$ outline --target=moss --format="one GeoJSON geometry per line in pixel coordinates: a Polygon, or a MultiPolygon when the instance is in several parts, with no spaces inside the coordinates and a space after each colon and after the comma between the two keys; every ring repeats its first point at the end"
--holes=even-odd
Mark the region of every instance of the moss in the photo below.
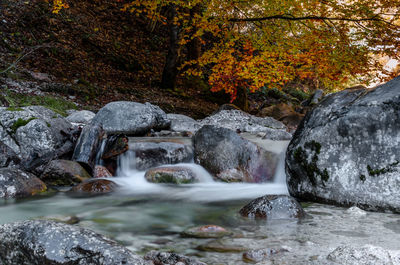
{"type": "Polygon", "coordinates": [[[364,175],[360,175],[359,177],[362,182],[364,182],[366,180],[366,176],[364,175]]]}
{"type": "Polygon", "coordinates": [[[51,124],[47,122],[46,123],[47,127],[49,127],[50,129],[51,125],[51,124]]]}
{"type": "Polygon", "coordinates": [[[24,126],[30,122],[31,121],[37,119],[36,117],[31,117],[33,118],[30,118],[26,120],[19,118],[14,123],[10,128],[11,129],[11,133],[14,134],[15,134],[18,128],[24,126]]]}
{"type": "Polygon", "coordinates": [[[19,107],[9,107],[5,110],[10,111],[23,111],[23,109],[19,107]]]}
{"type": "Polygon", "coordinates": [[[306,150],[300,147],[294,151],[293,156],[295,160],[306,174],[309,180],[313,186],[317,186],[317,177],[321,178],[323,186],[329,179],[329,174],[326,167],[322,172],[317,165],[318,160],[319,160],[318,156],[321,150],[321,144],[313,140],[304,144],[304,148],[309,150],[312,152],[311,157],[311,162],[308,161],[308,156],[306,150]]]}
{"type": "Polygon", "coordinates": [[[395,162],[391,164],[390,164],[383,168],[374,169],[369,165],[367,165],[367,170],[370,176],[378,176],[386,173],[393,172],[393,167],[397,166],[400,162],[398,161],[395,162]]]}

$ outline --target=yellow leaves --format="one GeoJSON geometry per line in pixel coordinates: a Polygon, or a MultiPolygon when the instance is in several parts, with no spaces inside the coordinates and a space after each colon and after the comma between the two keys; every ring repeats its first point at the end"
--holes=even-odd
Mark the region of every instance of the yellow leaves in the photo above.
{"type": "Polygon", "coordinates": [[[64,0],[53,0],[53,8],[52,12],[55,14],[57,14],[64,8],[69,8],[69,5],[65,2],[62,1],[64,0]]]}

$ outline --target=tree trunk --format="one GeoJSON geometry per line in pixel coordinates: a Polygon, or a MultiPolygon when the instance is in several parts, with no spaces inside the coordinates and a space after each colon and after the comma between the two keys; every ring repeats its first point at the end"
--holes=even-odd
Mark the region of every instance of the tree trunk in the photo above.
{"type": "Polygon", "coordinates": [[[179,37],[179,27],[174,23],[174,19],[177,15],[176,5],[170,5],[167,16],[167,21],[169,28],[169,47],[165,65],[163,71],[161,85],[162,88],[167,89],[174,89],[176,85],[177,67],[178,58],[179,50],[179,43],[178,45],[179,40],[178,35],[179,37]]]}
{"type": "MultiPolygon", "coordinates": [[[[201,55],[201,41],[199,37],[195,37],[187,44],[188,56],[188,60],[197,60],[201,55]]],[[[197,32],[197,28],[193,19],[196,15],[201,15],[201,6],[202,5],[198,4],[190,10],[191,25],[193,29],[191,33],[192,35],[196,33],[197,32]]]]}

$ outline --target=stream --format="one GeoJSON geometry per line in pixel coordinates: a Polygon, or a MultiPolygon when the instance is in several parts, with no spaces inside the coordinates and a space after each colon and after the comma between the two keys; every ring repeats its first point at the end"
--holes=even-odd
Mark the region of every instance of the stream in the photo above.
{"type": "MultiPolygon", "coordinates": [[[[0,201],[0,224],[29,219],[65,219],[75,215],[79,220],[79,225],[88,228],[112,238],[134,252],[142,255],[151,250],[168,251],[195,257],[208,264],[246,264],[241,257],[246,250],[268,248],[287,250],[276,254],[262,264],[330,264],[326,256],[340,245],[347,245],[358,247],[368,244],[400,252],[400,214],[364,212],[356,208],[344,208],[314,203],[301,203],[309,217],[299,221],[289,220],[252,220],[239,216],[238,211],[251,200],[267,194],[288,194],[284,169],[284,156],[288,141],[261,141],[249,136],[248,139],[280,155],[280,162],[273,182],[261,184],[241,183],[222,183],[213,181],[211,176],[201,167],[192,163],[182,164],[191,168],[200,179],[199,183],[180,186],[148,183],[144,178],[145,172],[135,171],[135,166],[131,163],[133,152],[126,152],[119,162],[118,177],[113,180],[122,187],[116,193],[92,197],[77,197],[67,192],[52,192],[28,199],[0,201]],[[218,225],[233,231],[233,235],[219,239],[202,239],[181,237],[181,232],[188,228],[210,224],[218,225]]],[[[130,141],[147,140],[142,138],[131,138],[130,141]]]]}

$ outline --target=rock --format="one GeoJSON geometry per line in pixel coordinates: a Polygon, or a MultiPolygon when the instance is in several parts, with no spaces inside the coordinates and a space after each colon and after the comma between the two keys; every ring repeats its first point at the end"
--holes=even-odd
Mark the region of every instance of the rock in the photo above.
{"type": "Polygon", "coordinates": [[[234,253],[243,252],[249,250],[246,247],[237,245],[227,244],[222,240],[216,240],[203,244],[197,247],[198,250],[202,251],[211,252],[230,253],[234,253]]]}
{"type": "Polygon", "coordinates": [[[108,178],[113,177],[113,176],[106,167],[100,165],[96,165],[94,169],[93,178],[108,178]]]}
{"type": "Polygon", "coordinates": [[[287,132],[284,124],[270,117],[261,118],[251,115],[239,110],[222,110],[204,119],[200,123],[202,126],[207,125],[212,125],[229,129],[234,131],[241,132],[247,132],[251,133],[256,134],[260,132],[265,132],[268,139],[275,140],[287,140],[291,139],[291,134],[287,132]]]}
{"type": "Polygon", "coordinates": [[[317,89],[314,93],[311,98],[310,104],[313,105],[318,104],[321,100],[323,98],[324,92],[323,90],[319,89],[317,89]]]}
{"type": "Polygon", "coordinates": [[[46,191],[47,189],[46,185],[38,178],[31,174],[15,168],[0,168],[0,198],[20,198],[27,197],[46,191]]]}
{"type": "Polygon", "coordinates": [[[184,237],[203,238],[220,238],[225,236],[232,235],[232,232],[222,227],[215,225],[203,225],[205,226],[201,226],[190,228],[186,230],[180,234],[184,237]]]}
{"type": "Polygon", "coordinates": [[[69,122],[77,124],[81,124],[86,125],[90,123],[94,117],[95,115],[96,114],[92,112],[87,110],[80,110],[82,111],[77,111],[70,114],[66,118],[69,122]]]}
{"type": "Polygon", "coordinates": [[[186,184],[193,183],[198,181],[194,172],[189,168],[182,167],[178,166],[175,167],[171,166],[167,166],[165,167],[160,167],[152,168],[147,171],[145,175],[146,180],[150,182],[157,183],[161,183],[182,184],[186,184]]]}
{"type": "Polygon", "coordinates": [[[395,212],[400,212],[399,184],[400,180],[400,139],[399,135],[400,123],[399,107],[400,103],[400,78],[396,78],[391,81],[372,90],[358,89],[345,90],[325,97],[320,104],[316,106],[308,113],[296,132],[288,148],[286,158],[286,167],[288,188],[291,195],[305,200],[337,204],[346,206],[355,205],[363,209],[372,210],[391,210],[395,212]]]}
{"type": "Polygon", "coordinates": [[[41,220],[12,223],[0,226],[0,263],[12,265],[29,264],[57,264],[61,265],[74,264],[129,264],[142,265],[149,264],[140,257],[132,253],[126,248],[103,236],[87,229],[56,222],[41,220]]]}
{"type": "Polygon", "coordinates": [[[52,160],[47,166],[40,178],[42,180],[48,185],[57,186],[69,186],[74,185],[83,181],[91,177],[83,167],[78,163],[74,161],[62,160],[52,160]]]}
{"type": "Polygon", "coordinates": [[[190,162],[193,157],[193,151],[191,147],[183,144],[171,142],[136,142],[130,145],[131,150],[135,153],[135,161],[136,169],[141,170],[145,170],[149,168],[155,167],[166,164],[174,164],[184,162],[190,162]]]}
{"type": "Polygon", "coordinates": [[[2,142],[0,140],[0,168],[3,167],[7,167],[9,166],[18,164],[20,161],[20,160],[15,152],[8,146],[2,142]]]}
{"type": "Polygon", "coordinates": [[[243,260],[246,262],[260,262],[265,260],[269,258],[275,254],[282,252],[286,252],[288,250],[284,249],[276,249],[264,248],[266,249],[251,250],[244,253],[243,254],[243,260]]]}
{"type": "Polygon", "coordinates": [[[380,247],[375,246],[371,245],[367,245],[360,247],[356,247],[344,245],[338,247],[332,252],[328,255],[327,259],[331,261],[338,263],[336,264],[349,265],[357,264],[360,265],[379,265],[396,264],[400,261],[399,257],[399,253],[393,253],[380,247]]]}
{"type": "Polygon", "coordinates": [[[149,252],[144,256],[144,260],[152,261],[154,265],[181,265],[179,264],[188,265],[206,265],[206,263],[200,262],[192,258],[186,257],[186,256],[173,253],[163,252],[159,252],[154,250],[149,252]]]}
{"type": "Polygon", "coordinates": [[[124,135],[112,135],[107,138],[102,156],[101,158],[104,159],[110,159],[115,158],[120,155],[129,150],[129,143],[128,145],[129,139],[124,135]]]}
{"type": "Polygon", "coordinates": [[[78,162],[91,174],[93,170],[95,165],[97,155],[100,150],[102,138],[103,138],[104,134],[103,128],[99,125],[89,125],[84,127],[80,136],[76,144],[72,158],[72,160],[78,162]]]}
{"type": "Polygon", "coordinates": [[[302,218],[306,215],[300,204],[293,198],[289,196],[285,195],[265,195],[267,196],[260,197],[252,201],[242,208],[239,212],[242,216],[252,218],[259,218],[271,220],[276,219],[283,219],[302,218]]]}
{"type": "Polygon", "coordinates": [[[109,193],[115,191],[118,186],[116,183],[110,180],[106,179],[89,179],[75,186],[71,189],[71,191],[77,193],[98,194],[104,194],[109,193]]]}
{"type": "Polygon", "coordinates": [[[304,114],[301,114],[295,111],[293,107],[289,105],[284,103],[280,103],[280,104],[275,105],[264,108],[260,111],[259,115],[263,117],[268,117],[266,116],[272,117],[282,122],[291,130],[295,130],[300,123],[303,118],[304,118],[304,114]]]}
{"type": "Polygon", "coordinates": [[[346,214],[347,213],[354,217],[362,217],[367,215],[367,212],[355,206],[353,206],[346,210],[346,214]]]}
{"type": "Polygon", "coordinates": [[[92,121],[93,124],[101,124],[106,132],[110,134],[144,135],[152,129],[157,130],[168,128],[170,123],[165,114],[160,108],[149,103],[141,104],[142,103],[123,101],[118,101],[116,102],[112,102],[101,108],[92,121]]]}
{"type": "Polygon", "coordinates": [[[170,131],[171,130],[175,132],[189,132],[193,133],[197,131],[197,130],[201,128],[201,125],[195,120],[187,116],[179,114],[167,114],[167,118],[171,121],[170,131]]]}
{"type": "Polygon", "coordinates": [[[15,152],[21,160],[26,161],[31,160],[33,156],[40,157],[61,147],[69,138],[72,125],[58,114],[41,106],[29,106],[31,107],[15,108],[0,108],[0,140],[15,152]]]}
{"type": "Polygon", "coordinates": [[[193,139],[195,162],[199,164],[213,174],[216,179],[228,182],[264,182],[272,180],[277,166],[278,159],[278,155],[260,148],[256,145],[248,140],[244,139],[234,132],[228,129],[207,125],[201,128],[195,135],[193,139]]]}

